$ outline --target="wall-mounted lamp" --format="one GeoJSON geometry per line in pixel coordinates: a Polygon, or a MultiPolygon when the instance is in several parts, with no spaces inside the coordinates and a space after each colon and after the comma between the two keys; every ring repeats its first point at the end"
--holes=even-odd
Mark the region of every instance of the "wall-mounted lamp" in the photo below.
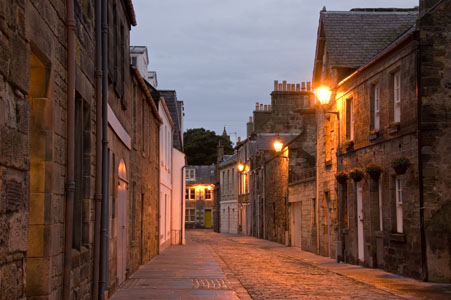
{"type": "Polygon", "coordinates": [[[279,140],[275,140],[273,143],[273,147],[276,152],[281,152],[283,148],[284,144],[279,140]]]}
{"type": "Polygon", "coordinates": [[[314,91],[316,97],[319,101],[321,105],[327,105],[329,102],[331,98],[332,92],[330,88],[326,86],[322,86],[320,87],[314,91]]]}
{"type": "Polygon", "coordinates": [[[237,165],[237,168],[239,172],[243,172],[245,168],[244,164],[240,163],[237,165]]]}

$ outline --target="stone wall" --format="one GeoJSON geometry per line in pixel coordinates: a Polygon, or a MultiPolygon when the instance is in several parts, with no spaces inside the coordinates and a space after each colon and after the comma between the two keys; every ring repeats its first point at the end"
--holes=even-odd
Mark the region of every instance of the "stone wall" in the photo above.
{"type": "Polygon", "coordinates": [[[130,175],[131,182],[130,187],[129,217],[128,215],[129,229],[128,234],[130,247],[128,253],[128,273],[132,274],[140,265],[149,261],[158,254],[158,206],[159,196],[158,192],[159,184],[158,170],[159,152],[158,140],[159,134],[159,122],[151,106],[152,99],[148,98],[143,88],[138,81],[137,74],[135,74],[132,88],[133,92],[132,97],[131,109],[133,113],[133,128],[131,160],[131,170],[134,170],[130,175]]]}
{"type": "Polygon", "coordinates": [[[439,4],[433,10],[424,14],[418,21],[421,58],[421,123],[421,154],[424,194],[423,192],[425,234],[426,238],[427,268],[430,281],[451,282],[451,228],[450,224],[451,208],[451,180],[449,173],[451,166],[450,156],[451,150],[451,53],[449,46],[451,39],[451,18],[450,14],[451,6],[451,1],[445,0],[443,1],[423,1],[431,8],[435,2],[439,4]]]}
{"type": "MultiPolygon", "coordinates": [[[[349,180],[342,196],[342,211],[344,234],[344,261],[374,267],[383,268],[387,271],[421,279],[421,247],[419,215],[419,182],[417,149],[418,143],[416,133],[416,99],[415,44],[410,40],[400,45],[396,49],[344,83],[338,89],[336,106],[329,110],[339,110],[341,117],[340,129],[341,127],[340,169],[348,171],[354,168],[364,168],[370,163],[375,163],[383,167],[384,171],[378,181],[367,176],[358,184],[362,190],[363,222],[363,260],[359,260],[359,246],[357,200],[357,184],[349,180]],[[401,77],[401,122],[395,131],[391,128],[393,105],[392,73],[399,70],[401,77]],[[372,85],[376,83],[380,86],[380,129],[375,137],[370,130],[370,101],[372,85]],[[346,99],[353,99],[353,125],[354,129],[353,146],[346,146],[346,99]],[[397,175],[390,166],[391,160],[400,157],[408,157],[412,165],[405,175],[397,175]],[[397,209],[395,185],[397,179],[401,179],[403,203],[401,207],[403,228],[401,232],[397,229],[397,209]]],[[[326,253],[325,244],[330,247],[330,256],[334,257],[338,230],[337,194],[340,188],[333,176],[336,169],[335,155],[331,155],[331,167],[328,173],[325,168],[321,168],[319,178],[320,195],[328,192],[331,199],[328,216],[324,206],[319,209],[321,225],[332,224],[329,241],[325,241],[326,235],[321,236],[322,253],[326,253]],[[323,179],[326,172],[328,177],[327,182],[323,179]]],[[[322,143],[322,153],[335,150],[325,148],[326,143],[322,143]]],[[[330,128],[336,128],[334,123],[330,128]]]]}

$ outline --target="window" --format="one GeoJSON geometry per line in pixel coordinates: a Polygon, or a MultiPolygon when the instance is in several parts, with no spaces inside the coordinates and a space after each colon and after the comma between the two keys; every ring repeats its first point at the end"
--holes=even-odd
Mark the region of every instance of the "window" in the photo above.
{"type": "Polygon", "coordinates": [[[355,139],[354,138],[353,118],[353,99],[351,98],[346,100],[346,139],[351,140],[355,139]]]}
{"type": "Polygon", "coordinates": [[[195,194],[195,190],[196,192],[195,188],[190,188],[189,191],[190,196],[189,199],[194,200],[196,195],[195,194]]]}
{"type": "Polygon", "coordinates": [[[186,181],[194,181],[196,179],[195,174],[195,169],[186,169],[185,171],[186,181]]]}
{"type": "Polygon", "coordinates": [[[400,122],[401,118],[401,84],[400,71],[397,71],[397,72],[393,74],[393,88],[394,110],[393,121],[396,122],[400,122]]]}
{"type": "Polygon", "coordinates": [[[186,222],[195,222],[195,209],[186,209],[186,222]]]}
{"type": "Polygon", "coordinates": [[[403,212],[402,208],[403,204],[402,189],[402,182],[400,178],[396,178],[395,183],[396,181],[396,218],[397,224],[396,228],[398,233],[403,233],[403,212]]]}
{"type": "Polygon", "coordinates": [[[74,171],[75,187],[73,207],[73,238],[72,240],[74,249],[80,249],[80,246],[89,243],[89,221],[87,216],[89,215],[89,206],[90,188],[89,184],[90,180],[90,149],[91,145],[90,138],[90,126],[91,122],[90,115],[90,109],[88,105],[81,97],[78,93],[76,93],[75,100],[75,145],[74,154],[75,158],[74,171]]]}
{"type": "Polygon", "coordinates": [[[185,191],[185,199],[188,200],[189,198],[189,191],[188,187],[185,191]]]}
{"type": "Polygon", "coordinates": [[[370,130],[374,130],[378,131],[380,128],[380,89],[379,84],[375,84],[371,86],[370,107],[370,130]]]}
{"type": "Polygon", "coordinates": [[[209,189],[204,189],[205,197],[206,200],[211,200],[212,198],[211,199],[212,191],[209,189]]]}

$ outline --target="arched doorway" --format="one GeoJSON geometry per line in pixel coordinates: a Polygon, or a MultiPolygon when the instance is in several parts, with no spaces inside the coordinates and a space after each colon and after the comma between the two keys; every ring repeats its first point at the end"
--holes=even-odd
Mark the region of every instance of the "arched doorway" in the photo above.
{"type": "Polygon", "coordinates": [[[118,285],[120,285],[126,278],[127,247],[127,200],[128,186],[127,171],[125,163],[121,158],[118,168],[118,192],[117,203],[118,207],[117,214],[118,219],[117,222],[117,271],[118,285]]]}

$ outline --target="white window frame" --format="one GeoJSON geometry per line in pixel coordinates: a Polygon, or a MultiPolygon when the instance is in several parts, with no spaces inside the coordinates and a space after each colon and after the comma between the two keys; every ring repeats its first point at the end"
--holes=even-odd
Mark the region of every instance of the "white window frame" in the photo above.
{"type": "Polygon", "coordinates": [[[400,71],[398,71],[393,74],[393,85],[394,113],[394,117],[393,121],[396,122],[400,122],[401,118],[401,78],[400,71]]]}
{"type": "Polygon", "coordinates": [[[186,181],[195,181],[196,177],[195,175],[196,175],[195,169],[186,169],[185,171],[185,175],[186,181]]]}
{"type": "Polygon", "coordinates": [[[379,129],[380,131],[380,89],[379,84],[375,84],[374,87],[374,130],[378,131],[379,129]]]}
{"type": "Polygon", "coordinates": [[[207,200],[211,200],[212,198],[212,190],[210,190],[207,188],[204,189],[205,199],[207,200]],[[209,197],[206,196],[209,195],[209,197]]]}
{"type": "Polygon", "coordinates": [[[396,200],[396,211],[397,231],[399,233],[403,233],[403,203],[402,186],[402,182],[400,178],[396,178],[395,180],[396,200]]]}
{"type": "Polygon", "coordinates": [[[196,217],[195,213],[195,209],[191,208],[186,208],[185,215],[186,213],[185,217],[185,221],[189,223],[192,223],[196,221],[195,219],[196,217]],[[191,218],[192,216],[194,220],[190,220],[191,218]]]}

